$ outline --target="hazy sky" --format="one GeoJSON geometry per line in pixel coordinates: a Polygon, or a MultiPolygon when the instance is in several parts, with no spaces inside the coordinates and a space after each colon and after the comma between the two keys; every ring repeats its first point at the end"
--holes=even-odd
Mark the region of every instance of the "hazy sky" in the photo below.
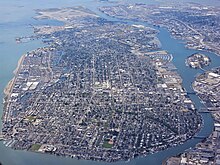
{"type": "Polygon", "coordinates": [[[202,4],[209,5],[220,6],[220,0],[118,0],[122,2],[124,1],[129,2],[135,2],[133,3],[138,2],[138,3],[141,2],[143,3],[156,2],[154,1],[159,2],[163,2],[161,3],[166,2],[183,2],[181,3],[188,2],[200,3],[202,4]]]}

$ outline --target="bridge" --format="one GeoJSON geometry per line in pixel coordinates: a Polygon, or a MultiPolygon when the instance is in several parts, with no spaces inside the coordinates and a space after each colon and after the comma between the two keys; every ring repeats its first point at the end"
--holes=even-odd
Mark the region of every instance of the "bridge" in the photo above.
{"type": "Polygon", "coordinates": [[[205,139],[207,137],[205,136],[194,136],[194,138],[199,139],[205,139]]]}
{"type": "Polygon", "coordinates": [[[198,112],[201,113],[212,113],[206,108],[200,108],[198,112]]]}
{"type": "Polygon", "coordinates": [[[206,110],[201,111],[201,110],[197,112],[199,113],[209,113],[211,112],[207,110],[205,111],[206,110]]]}
{"type": "Polygon", "coordinates": [[[193,92],[187,92],[188,95],[195,95],[197,93],[193,92]]]}

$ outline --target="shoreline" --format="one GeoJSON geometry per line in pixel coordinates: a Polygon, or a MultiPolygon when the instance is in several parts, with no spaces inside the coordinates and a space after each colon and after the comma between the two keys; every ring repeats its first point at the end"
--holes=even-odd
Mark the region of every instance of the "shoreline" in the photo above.
{"type": "MultiPolygon", "coordinates": [[[[210,152],[212,151],[214,155],[212,159],[216,159],[217,155],[216,152],[217,152],[216,148],[208,147],[207,144],[213,143],[214,144],[213,147],[216,146],[218,146],[218,144],[215,144],[212,142],[215,142],[215,138],[214,134],[219,132],[219,130],[215,128],[217,128],[219,123],[218,122],[218,118],[216,117],[219,113],[217,109],[216,110],[217,106],[213,105],[209,105],[211,106],[206,106],[206,108],[208,112],[211,116],[214,122],[214,126],[210,135],[205,138],[200,142],[193,148],[192,149],[190,153],[190,151],[186,151],[182,153],[179,155],[175,155],[167,159],[166,162],[171,161],[172,163],[172,159],[177,159],[180,161],[184,160],[182,159],[187,159],[187,161],[186,163],[190,162],[195,163],[195,161],[199,161],[200,159],[199,157],[197,158],[193,152],[197,154],[197,155],[206,153],[205,152],[205,149],[210,149],[209,153],[210,152]],[[202,150],[204,151],[199,151],[202,150]]],[[[212,68],[197,76],[195,80],[192,85],[192,89],[195,91],[198,96],[199,99],[204,106],[206,105],[206,100],[205,102],[204,98],[200,97],[199,94],[204,94],[208,96],[209,98],[210,100],[210,98],[208,95],[212,92],[208,93],[207,93],[203,91],[202,92],[200,86],[195,84],[195,82],[200,82],[206,81],[203,79],[207,79],[207,77],[205,78],[201,78],[201,74],[202,76],[206,76],[219,68],[219,67],[214,68],[216,69],[212,68]]],[[[211,162],[214,160],[209,159],[208,161],[215,164],[215,162],[211,162]]],[[[215,90],[213,87],[211,90],[212,91],[212,89],[215,90]]],[[[167,165],[166,163],[165,165],[167,165]]]]}
{"type": "Polygon", "coordinates": [[[13,77],[8,83],[5,87],[3,93],[4,91],[5,96],[8,96],[10,94],[13,87],[14,83],[16,79],[17,73],[18,73],[20,68],[22,65],[26,54],[23,54],[20,58],[17,63],[17,66],[13,72],[14,76],[13,77]]]}
{"type": "Polygon", "coordinates": [[[149,26],[149,25],[153,28],[157,30],[160,28],[163,28],[167,30],[170,34],[171,38],[173,38],[173,39],[182,41],[184,43],[185,47],[186,48],[190,50],[201,51],[215,54],[216,56],[220,56],[220,51],[218,51],[214,49],[208,49],[202,48],[204,49],[199,48],[195,48],[188,46],[187,41],[188,43],[188,40],[183,38],[177,37],[171,33],[171,32],[168,26],[167,26],[163,24],[157,24],[149,20],[146,21],[146,22],[142,20],[137,19],[136,21],[136,19],[132,20],[133,19],[127,19],[122,17],[118,17],[113,15],[109,15],[110,14],[103,12],[105,11],[99,9],[99,11],[103,14],[107,15],[109,17],[110,17],[123,21],[128,22],[135,23],[135,22],[143,24],[145,26],[149,26]]]}
{"type": "Polygon", "coordinates": [[[10,80],[9,81],[5,87],[4,86],[3,92],[4,96],[3,97],[3,105],[2,112],[1,121],[3,121],[8,112],[7,113],[8,99],[11,97],[9,97],[13,89],[14,84],[16,80],[17,74],[19,70],[23,63],[25,56],[25,54],[23,54],[20,58],[17,63],[17,66],[13,72],[14,75],[12,79],[10,80]]]}
{"type": "MultiPolygon", "coordinates": [[[[18,64],[16,68],[13,72],[15,74],[14,78],[10,81],[6,87],[8,91],[7,91],[8,93],[6,94],[10,94],[10,90],[11,91],[13,86],[16,79],[16,77],[19,72],[19,71],[22,66],[23,62],[25,58],[25,55],[22,55],[18,62],[18,64]]],[[[182,145],[183,144],[187,141],[193,138],[197,132],[201,130],[201,126],[194,132],[193,136],[192,134],[189,138],[187,138],[183,141],[182,141],[178,144],[172,145],[161,150],[159,151],[163,151],[173,147],[182,145]]],[[[158,152],[160,152],[156,150],[155,152],[148,152],[150,153],[143,156],[144,155],[138,155],[138,157],[143,157],[147,155],[154,154],[158,152]]],[[[111,162],[124,161],[124,159],[120,159],[115,161],[110,161],[111,162]]],[[[86,159],[82,157],[81,159],[79,156],[79,159],[84,160],[93,160],[91,159],[86,159]]],[[[108,162],[108,161],[102,160],[98,160],[97,158],[97,161],[108,162]]],[[[41,152],[34,151],[30,151],[30,152],[41,153],[41,152]]],[[[69,155],[64,155],[65,157],[69,157],[69,155]]],[[[133,159],[132,157],[127,160],[133,159]]],[[[16,149],[12,147],[11,147],[9,148],[16,149]]],[[[19,148],[18,150],[20,150],[19,148]]],[[[63,156],[62,154],[61,156],[63,156]]],[[[71,155],[70,157],[72,157],[71,155]]],[[[126,159],[125,161],[127,161],[126,159]]],[[[22,152],[22,149],[21,150],[22,152]]]]}
{"type": "MultiPolygon", "coordinates": [[[[22,55],[18,62],[17,66],[15,70],[13,72],[15,76],[14,77],[8,84],[6,87],[7,91],[7,94],[10,95],[10,93],[13,87],[16,80],[18,74],[25,58],[25,55],[22,55]]],[[[199,128],[189,137],[182,141],[177,144],[170,145],[170,146],[162,148],[164,147],[162,145],[161,150],[158,150],[161,151],[166,150],[166,149],[181,145],[185,142],[188,141],[188,140],[193,138],[193,137],[197,132],[197,131],[201,129],[201,127],[197,127],[199,128]]],[[[156,149],[155,152],[151,152],[153,153],[157,153],[158,152],[156,149]]],[[[140,155],[138,155],[138,157],[143,157],[140,155]]],[[[82,160],[86,158],[81,157],[83,158],[81,158],[82,160]]],[[[88,160],[93,160],[91,159],[86,159],[88,160]]],[[[151,154],[151,153],[150,151],[149,154],[151,154]]],[[[69,155],[64,155],[67,156],[69,155]]],[[[110,161],[113,162],[115,161],[110,161]]],[[[130,157],[129,159],[131,159],[130,157]]],[[[124,160],[123,158],[122,160],[124,160]]],[[[107,160],[106,162],[108,162],[107,160]]],[[[6,101],[7,103],[7,100],[6,101]]],[[[105,160],[104,161],[105,163],[105,160]]]]}

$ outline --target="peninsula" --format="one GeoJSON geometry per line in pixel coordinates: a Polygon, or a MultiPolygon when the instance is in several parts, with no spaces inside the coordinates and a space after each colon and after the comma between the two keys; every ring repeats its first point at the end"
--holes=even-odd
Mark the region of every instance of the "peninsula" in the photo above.
{"type": "Polygon", "coordinates": [[[82,7],[56,9],[38,10],[37,19],[54,19],[65,22],[63,26],[53,26],[35,27],[36,35],[40,36],[47,40],[48,46],[31,51],[24,55],[16,71],[13,81],[8,85],[4,102],[3,126],[2,130],[5,145],[14,149],[25,150],[74,157],[81,159],[97,160],[111,162],[121,160],[128,160],[135,157],[157,152],[182,143],[193,136],[200,129],[201,119],[182,86],[182,80],[172,64],[172,57],[168,52],[160,50],[160,42],[156,36],[158,31],[154,29],[136,24],[132,25],[108,21],[98,16],[94,13],[82,7]]]}

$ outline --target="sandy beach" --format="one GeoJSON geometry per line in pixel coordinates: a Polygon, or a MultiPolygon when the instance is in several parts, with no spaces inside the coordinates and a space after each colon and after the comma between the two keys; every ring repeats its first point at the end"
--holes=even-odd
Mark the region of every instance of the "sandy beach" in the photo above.
{"type": "Polygon", "coordinates": [[[18,62],[17,66],[15,70],[13,72],[15,76],[9,81],[4,90],[4,93],[6,96],[9,95],[13,87],[14,83],[16,79],[16,77],[19,71],[21,66],[22,66],[25,56],[26,55],[22,55],[18,62]]]}
{"type": "Polygon", "coordinates": [[[26,55],[27,54],[25,54],[21,56],[19,60],[16,68],[13,72],[15,75],[15,77],[18,72],[20,68],[23,63],[24,59],[26,55]]]}

